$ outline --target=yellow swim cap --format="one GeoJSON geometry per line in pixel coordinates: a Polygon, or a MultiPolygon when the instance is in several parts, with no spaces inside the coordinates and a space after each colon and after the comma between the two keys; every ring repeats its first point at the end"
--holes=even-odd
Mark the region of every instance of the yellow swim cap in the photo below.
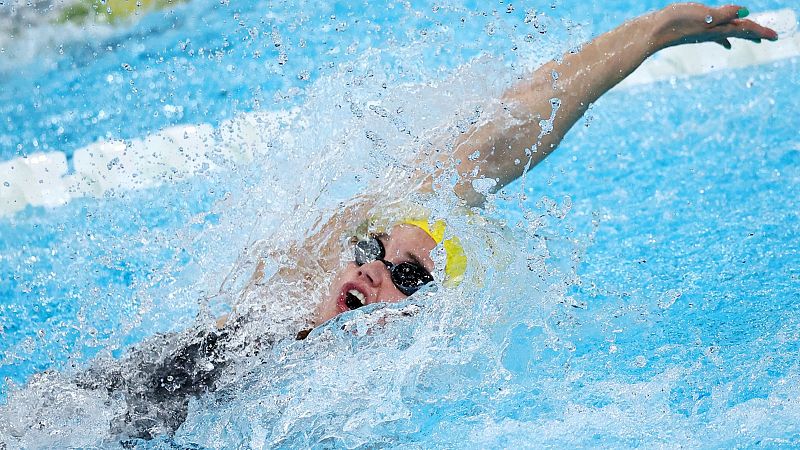
{"type": "Polygon", "coordinates": [[[424,231],[438,244],[443,244],[446,254],[446,261],[445,270],[446,278],[443,285],[450,287],[458,285],[463,279],[467,265],[467,258],[463,248],[457,236],[444,240],[446,224],[443,220],[437,220],[431,225],[427,219],[420,219],[406,218],[401,221],[401,223],[417,226],[424,231]]]}

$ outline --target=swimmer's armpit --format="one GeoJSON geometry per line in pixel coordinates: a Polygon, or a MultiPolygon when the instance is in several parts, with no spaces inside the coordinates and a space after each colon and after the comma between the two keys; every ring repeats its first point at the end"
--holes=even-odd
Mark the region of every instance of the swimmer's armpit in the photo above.
{"type": "Polygon", "coordinates": [[[501,98],[503,106],[489,121],[463,134],[455,146],[453,159],[461,161],[457,172],[470,175],[463,177],[456,186],[456,193],[470,205],[479,206],[484,202],[484,195],[476,190],[473,181],[485,178],[493,184],[488,192],[495,192],[520,176],[555,150],[562,138],[593,102],[629,75],[648,57],[665,47],[700,42],[717,42],[726,47],[730,46],[729,38],[739,38],[758,42],[762,39],[777,40],[777,32],[744,18],[743,7],[735,5],[712,8],[698,4],[683,3],[671,5],[661,10],[633,19],[585,44],[579,51],[565,54],[559,62],[551,61],[516,83],[501,98]],[[469,157],[479,153],[479,158],[469,157]]]}

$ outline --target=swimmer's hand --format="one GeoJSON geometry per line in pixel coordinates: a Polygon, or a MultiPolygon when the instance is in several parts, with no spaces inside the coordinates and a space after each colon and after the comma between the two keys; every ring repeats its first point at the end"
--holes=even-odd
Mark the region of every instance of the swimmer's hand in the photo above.
{"type": "Polygon", "coordinates": [[[743,39],[758,43],[763,39],[774,41],[778,39],[778,34],[772,29],[765,27],[745,18],[749,15],[749,11],[746,7],[735,5],[728,5],[717,8],[713,8],[694,3],[682,3],[668,6],[654,15],[657,22],[657,42],[659,49],[685,44],[705,42],[716,42],[728,49],[732,48],[729,38],[736,38],[743,39]]]}

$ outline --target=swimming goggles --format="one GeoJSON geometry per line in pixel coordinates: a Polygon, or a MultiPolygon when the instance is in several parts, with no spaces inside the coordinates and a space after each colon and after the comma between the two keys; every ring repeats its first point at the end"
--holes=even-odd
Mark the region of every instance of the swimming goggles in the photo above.
{"type": "Polygon", "coordinates": [[[403,262],[398,264],[394,264],[385,260],[385,249],[381,241],[375,237],[371,237],[357,242],[354,247],[355,263],[360,266],[376,260],[382,262],[388,269],[393,283],[401,293],[407,296],[411,295],[427,284],[433,281],[433,277],[425,268],[418,264],[413,262],[403,262]]]}

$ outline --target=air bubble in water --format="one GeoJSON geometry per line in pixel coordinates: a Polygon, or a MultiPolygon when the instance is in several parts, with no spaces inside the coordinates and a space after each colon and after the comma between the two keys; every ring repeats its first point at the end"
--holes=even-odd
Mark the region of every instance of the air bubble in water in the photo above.
{"type": "Polygon", "coordinates": [[[713,21],[713,17],[711,15],[707,15],[705,18],[705,22],[708,24],[711,24],[713,21]]]}

